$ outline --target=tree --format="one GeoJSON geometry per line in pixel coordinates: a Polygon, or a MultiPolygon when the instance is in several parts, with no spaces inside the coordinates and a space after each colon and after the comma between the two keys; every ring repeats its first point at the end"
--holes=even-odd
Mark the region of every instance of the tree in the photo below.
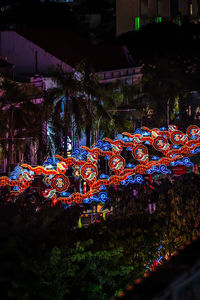
{"type": "Polygon", "coordinates": [[[165,59],[156,62],[151,64],[145,65],[144,69],[143,88],[145,94],[148,99],[149,104],[152,109],[153,113],[152,118],[152,122],[158,124],[155,126],[161,126],[161,125],[170,123],[170,112],[174,106],[174,102],[177,97],[182,97],[186,91],[186,87],[184,77],[184,73],[182,69],[173,61],[165,59]]]}
{"type": "Polygon", "coordinates": [[[29,148],[32,141],[34,142],[38,135],[42,122],[41,118],[38,118],[38,105],[33,102],[38,99],[39,103],[42,96],[42,91],[35,87],[28,84],[23,84],[16,82],[10,80],[2,77],[1,84],[1,88],[2,94],[0,100],[1,109],[0,112],[0,129],[1,141],[4,146],[4,151],[7,157],[8,161],[8,165],[10,168],[10,164],[14,162],[14,154],[18,151],[24,153],[26,146],[29,140],[29,148]]]}
{"type": "Polygon", "coordinates": [[[184,245],[187,240],[191,240],[200,231],[199,175],[187,174],[171,182],[166,178],[153,186],[157,189],[157,194],[144,192],[144,185],[138,192],[138,199],[135,199],[135,210],[131,212],[127,201],[132,202],[133,198],[131,194],[125,199],[128,193],[121,192],[121,201],[124,206],[112,216],[108,217],[106,221],[79,229],[77,227],[80,208],[76,206],[70,207],[66,210],[59,207],[49,207],[47,203],[40,203],[40,212],[35,212],[35,205],[27,205],[29,199],[21,199],[20,203],[1,202],[0,219],[0,238],[1,242],[0,255],[1,268],[0,273],[1,294],[3,298],[54,299],[109,299],[128,284],[133,282],[144,274],[160,256],[173,253],[179,246],[184,245]],[[156,212],[151,215],[148,211],[148,199],[156,201],[156,212]]]}
{"type": "Polygon", "coordinates": [[[60,126],[59,127],[63,132],[64,137],[69,136],[69,132],[73,130],[80,138],[83,130],[84,130],[86,135],[86,144],[89,148],[93,139],[93,142],[95,139],[94,131],[96,130],[96,125],[99,117],[109,119],[109,115],[104,108],[103,103],[103,98],[109,89],[100,85],[97,77],[83,60],[77,67],[77,73],[73,74],[65,73],[59,66],[57,69],[50,72],[51,76],[57,81],[58,87],[56,90],[59,97],[55,97],[56,105],[52,119],[57,120],[60,126]],[[61,106],[63,103],[62,114],[61,118],[61,106]]]}

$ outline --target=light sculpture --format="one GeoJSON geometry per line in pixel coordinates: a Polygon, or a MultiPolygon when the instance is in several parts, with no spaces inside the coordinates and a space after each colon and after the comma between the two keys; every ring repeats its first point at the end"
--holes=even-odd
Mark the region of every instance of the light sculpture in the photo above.
{"type": "Polygon", "coordinates": [[[75,150],[69,158],[64,158],[58,154],[53,157],[48,157],[41,166],[33,167],[27,164],[23,164],[16,167],[9,177],[4,176],[0,178],[0,186],[8,186],[12,188],[11,192],[11,196],[17,197],[23,193],[33,182],[36,176],[40,175],[42,183],[46,186],[42,193],[43,197],[50,200],[53,205],[60,203],[63,205],[69,205],[75,202],[77,204],[97,202],[104,202],[108,201],[108,196],[106,192],[106,187],[112,185],[116,188],[117,185],[140,184],[143,182],[143,175],[160,174],[171,174],[171,168],[178,165],[193,166],[189,158],[190,157],[200,152],[200,128],[194,125],[188,127],[186,133],[181,132],[175,125],[170,125],[167,131],[165,127],[151,129],[144,127],[138,129],[132,134],[125,132],[117,139],[112,140],[108,138],[99,141],[90,148],[84,147],[75,150]],[[78,186],[78,191],[71,191],[75,185],[78,186]],[[71,181],[75,180],[75,184],[71,181]]]}

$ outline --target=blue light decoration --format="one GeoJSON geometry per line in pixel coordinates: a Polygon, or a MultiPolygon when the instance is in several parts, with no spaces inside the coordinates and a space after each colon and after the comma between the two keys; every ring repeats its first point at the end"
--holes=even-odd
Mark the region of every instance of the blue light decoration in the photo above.
{"type": "Polygon", "coordinates": [[[18,177],[22,174],[23,170],[22,167],[18,166],[17,166],[13,169],[15,170],[11,172],[10,175],[9,179],[12,180],[16,180],[20,178],[18,177]]]}
{"type": "Polygon", "coordinates": [[[13,191],[19,191],[20,190],[19,186],[14,186],[13,189],[13,191]]]}
{"type": "Polygon", "coordinates": [[[109,154],[108,156],[107,154],[104,158],[105,160],[109,160],[110,158],[109,154]]]}
{"type": "Polygon", "coordinates": [[[122,141],[126,143],[126,142],[130,142],[134,139],[129,138],[128,136],[124,136],[122,140],[122,141]]]}
{"type": "Polygon", "coordinates": [[[10,175],[9,179],[12,180],[20,180],[24,179],[28,181],[30,181],[32,176],[34,175],[34,172],[31,171],[27,169],[23,169],[22,167],[18,166],[17,166],[13,169],[15,170],[11,172],[10,175]]]}
{"type": "Polygon", "coordinates": [[[65,209],[67,209],[69,206],[65,203],[61,203],[61,207],[65,209]]]}
{"type": "Polygon", "coordinates": [[[158,129],[161,131],[167,131],[167,128],[163,126],[160,128],[158,129]]]}
{"type": "Polygon", "coordinates": [[[171,172],[169,169],[168,170],[166,165],[161,165],[159,166],[153,165],[152,168],[146,171],[147,174],[161,173],[164,174],[171,174],[171,172]]]}
{"type": "Polygon", "coordinates": [[[192,167],[193,165],[193,164],[188,157],[184,157],[182,160],[178,160],[174,162],[171,162],[170,165],[173,166],[183,165],[187,167],[192,167]]]}
{"type": "Polygon", "coordinates": [[[62,202],[68,205],[75,203],[80,204],[84,202],[99,201],[104,202],[107,198],[106,187],[112,185],[116,190],[118,185],[140,184],[144,181],[142,176],[154,174],[171,174],[171,169],[175,166],[181,165],[187,167],[194,166],[187,156],[191,156],[200,153],[200,128],[195,125],[191,125],[184,134],[174,125],[170,125],[167,131],[165,127],[150,129],[146,127],[138,128],[133,135],[125,131],[114,140],[107,138],[101,139],[90,148],[84,147],[75,150],[70,157],[64,158],[59,155],[46,158],[42,166],[32,166],[25,163],[16,167],[9,177],[5,176],[0,177],[0,186],[9,186],[13,195],[18,196],[31,186],[35,176],[40,176],[47,187],[45,191],[41,191],[43,197],[50,200],[52,205],[56,205],[57,202],[62,202]],[[123,162],[122,166],[113,169],[114,158],[121,153],[120,158],[123,162]],[[79,177],[79,172],[84,180],[83,185],[83,189],[81,184],[74,184],[73,175],[78,181],[79,177]],[[86,169],[87,165],[91,165],[87,169],[88,174],[93,170],[95,170],[93,178],[85,176],[84,170],[86,169]],[[174,138],[177,130],[180,137],[184,137],[177,141],[174,138]],[[73,184],[74,190],[73,194],[67,192],[73,184]],[[158,151],[162,153],[161,157],[156,156],[154,151],[158,151]],[[59,186],[61,181],[56,181],[60,178],[63,179],[63,188],[59,186]],[[141,155],[141,151],[137,153],[137,149],[144,150],[145,156],[141,155]],[[143,145],[148,143],[148,148],[143,145]],[[105,163],[104,159],[110,161],[105,163]],[[66,191],[66,193],[61,192],[66,191]]]}
{"type": "Polygon", "coordinates": [[[106,186],[105,185],[101,185],[100,188],[100,190],[106,190],[106,186]]]}
{"type": "Polygon", "coordinates": [[[163,257],[164,258],[160,253],[161,249],[162,251],[163,246],[161,245],[160,245],[157,250],[158,250],[158,258],[152,262],[152,260],[149,260],[148,265],[146,265],[146,268],[150,270],[151,271],[155,269],[155,266],[156,268],[161,260],[162,262],[163,257]]]}
{"type": "Polygon", "coordinates": [[[179,145],[174,144],[172,147],[172,149],[180,149],[182,147],[179,145]]]}
{"type": "Polygon", "coordinates": [[[190,153],[192,154],[196,154],[200,152],[200,148],[197,148],[193,150],[192,149],[190,153]]]}
{"type": "Polygon", "coordinates": [[[142,135],[144,131],[140,128],[138,128],[136,129],[134,134],[141,134],[142,135]]]}
{"type": "Polygon", "coordinates": [[[110,200],[106,192],[104,191],[101,192],[97,195],[99,196],[94,195],[90,198],[85,199],[84,198],[83,203],[88,204],[90,204],[94,202],[99,203],[97,202],[101,203],[105,203],[109,201],[110,200]]]}
{"type": "Polygon", "coordinates": [[[60,196],[63,197],[70,197],[72,195],[68,192],[64,191],[61,193],[60,192],[60,196]]]}
{"type": "Polygon", "coordinates": [[[156,262],[158,262],[163,259],[163,256],[160,256],[156,262]]]}
{"type": "Polygon", "coordinates": [[[134,169],[135,167],[135,165],[134,164],[128,163],[126,166],[126,168],[134,169]]]}
{"type": "Polygon", "coordinates": [[[100,177],[100,179],[109,179],[109,175],[103,174],[101,174],[100,177]]]}
{"type": "Polygon", "coordinates": [[[134,131],[133,135],[137,134],[138,136],[138,134],[143,136],[144,137],[150,137],[151,136],[151,132],[146,131],[145,129],[137,128],[135,132],[134,131]]]}
{"type": "Polygon", "coordinates": [[[135,175],[134,179],[133,176],[131,176],[127,177],[127,179],[123,181],[121,181],[121,185],[127,186],[129,184],[141,184],[145,181],[144,180],[142,176],[143,175],[135,175]]]}
{"type": "Polygon", "coordinates": [[[159,161],[160,159],[160,157],[154,156],[150,159],[154,161],[159,161]]]}
{"type": "Polygon", "coordinates": [[[105,203],[106,202],[110,200],[106,192],[105,191],[101,191],[103,192],[100,192],[98,196],[99,198],[99,202],[105,203]]]}
{"type": "Polygon", "coordinates": [[[71,155],[74,159],[79,160],[86,160],[87,158],[88,153],[85,149],[79,148],[81,149],[75,149],[73,153],[71,155]]]}
{"type": "Polygon", "coordinates": [[[112,146],[109,142],[101,140],[98,140],[96,144],[95,143],[95,148],[98,148],[102,150],[103,151],[108,151],[112,149],[112,146]]]}
{"type": "Polygon", "coordinates": [[[48,157],[43,163],[42,165],[44,166],[48,166],[48,167],[52,166],[52,168],[56,168],[56,166],[59,161],[59,159],[55,157],[48,157]]]}
{"type": "Polygon", "coordinates": [[[123,135],[121,134],[117,134],[116,140],[117,139],[123,141],[123,135]]]}
{"type": "Polygon", "coordinates": [[[143,131],[142,136],[146,137],[150,137],[151,135],[151,133],[146,131],[143,131]]]}

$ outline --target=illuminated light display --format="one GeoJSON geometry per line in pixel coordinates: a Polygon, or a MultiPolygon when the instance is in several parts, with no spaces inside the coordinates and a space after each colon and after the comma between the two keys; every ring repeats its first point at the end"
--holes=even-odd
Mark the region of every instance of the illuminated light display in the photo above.
{"type": "Polygon", "coordinates": [[[148,161],[149,157],[148,159],[148,149],[143,145],[137,145],[133,150],[133,156],[135,159],[141,161],[139,162],[144,162],[144,163],[148,161]]]}
{"type": "Polygon", "coordinates": [[[113,155],[109,160],[108,164],[111,170],[113,170],[116,174],[120,174],[120,172],[124,169],[126,162],[125,164],[125,160],[122,156],[118,155],[113,155]]]}
{"type": "Polygon", "coordinates": [[[187,132],[188,137],[192,139],[198,140],[200,136],[200,129],[199,127],[195,125],[192,125],[188,127],[187,132]]]}
{"type": "Polygon", "coordinates": [[[72,167],[74,171],[73,170],[72,174],[76,180],[79,180],[81,178],[80,167],[76,166],[74,166],[72,167]]]}
{"type": "Polygon", "coordinates": [[[96,202],[104,203],[110,200],[109,199],[109,198],[106,192],[104,191],[101,192],[97,195],[99,196],[93,195],[91,198],[87,198],[83,200],[83,203],[90,204],[94,202],[98,203],[96,202]]]}
{"type": "Polygon", "coordinates": [[[153,145],[155,149],[160,151],[162,152],[168,150],[169,150],[170,146],[167,140],[167,139],[162,136],[157,136],[154,140],[153,145]]]}
{"type": "Polygon", "coordinates": [[[177,145],[181,144],[185,144],[188,140],[188,135],[181,132],[182,131],[177,130],[175,131],[172,133],[171,132],[170,139],[173,144],[177,144],[177,145]]]}
{"type": "Polygon", "coordinates": [[[84,164],[81,168],[81,169],[80,173],[83,179],[89,182],[94,182],[96,179],[98,173],[97,170],[96,166],[91,163],[88,163],[84,164]]]}
{"type": "Polygon", "coordinates": [[[142,184],[144,181],[143,176],[149,176],[157,174],[171,174],[173,169],[178,166],[189,167],[193,166],[190,157],[200,152],[200,128],[195,125],[189,126],[185,134],[174,125],[169,125],[168,130],[164,127],[150,129],[146,127],[139,128],[133,133],[129,133],[125,132],[113,140],[107,138],[97,141],[91,148],[83,147],[74,151],[69,158],[65,158],[57,154],[55,157],[47,157],[42,165],[34,167],[27,164],[17,165],[9,177],[0,177],[0,186],[9,186],[11,189],[11,198],[20,196],[33,183],[35,176],[39,175],[46,188],[42,193],[43,197],[50,201],[52,205],[60,204],[65,208],[74,203],[80,204],[85,203],[99,202],[104,203],[109,200],[106,190],[108,186],[113,185],[115,191],[119,185],[125,186],[129,184],[142,184]]]}
{"type": "Polygon", "coordinates": [[[69,186],[69,181],[68,177],[64,176],[66,175],[60,174],[58,174],[54,176],[51,181],[51,187],[57,191],[59,193],[60,193],[67,190],[69,186]]]}
{"type": "Polygon", "coordinates": [[[48,175],[50,176],[45,176],[42,180],[42,181],[48,188],[51,184],[51,180],[53,176],[54,175],[48,175]]]}

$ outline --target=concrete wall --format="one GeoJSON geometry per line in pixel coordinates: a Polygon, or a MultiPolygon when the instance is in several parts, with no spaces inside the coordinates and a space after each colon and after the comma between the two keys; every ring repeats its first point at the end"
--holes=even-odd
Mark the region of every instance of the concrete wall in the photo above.
{"type": "Polygon", "coordinates": [[[152,18],[153,17],[157,16],[157,1],[153,0],[149,0],[148,2],[149,16],[150,17],[152,18]]]}
{"type": "Polygon", "coordinates": [[[160,0],[161,14],[159,15],[165,18],[169,18],[170,16],[170,0],[160,0]]]}
{"type": "Polygon", "coordinates": [[[188,15],[188,0],[179,0],[179,10],[182,15],[188,15]]]}
{"type": "Polygon", "coordinates": [[[32,75],[35,73],[40,73],[45,74],[45,73],[49,67],[58,65],[62,65],[63,69],[69,72],[73,70],[72,67],[64,63],[60,60],[23,37],[17,33],[13,31],[5,31],[0,33],[0,55],[6,57],[7,57],[8,61],[15,66],[15,72],[16,76],[28,75],[32,75]],[[36,55],[37,57],[37,70],[36,67],[36,55]]]}
{"type": "Polygon", "coordinates": [[[193,11],[192,16],[195,17],[197,16],[198,12],[198,7],[197,0],[192,0],[193,11]]]}

